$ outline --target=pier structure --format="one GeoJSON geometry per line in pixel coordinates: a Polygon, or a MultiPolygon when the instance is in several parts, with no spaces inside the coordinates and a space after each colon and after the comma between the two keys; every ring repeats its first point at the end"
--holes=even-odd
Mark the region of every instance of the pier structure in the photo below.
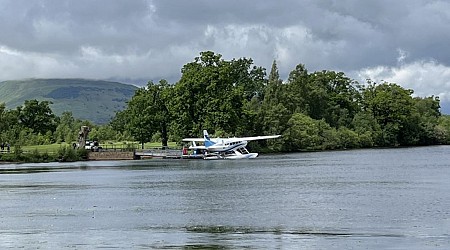
{"type": "Polygon", "coordinates": [[[97,152],[89,152],[88,160],[125,160],[148,159],[154,158],[165,159],[175,159],[190,158],[183,154],[182,150],[174,149],[145,149],[139,150],[141,149],[127,150],[104,150],[104,149],[97,152]]]}
{"type": "Polygon", "coordinates": [[[164,159],[168,158],[175,159],[179,159],[183,157],[182,150],[172,149],[145,149],[141,150],[135,150],[134,154],[140,158],[164,158],[164,159]]]}

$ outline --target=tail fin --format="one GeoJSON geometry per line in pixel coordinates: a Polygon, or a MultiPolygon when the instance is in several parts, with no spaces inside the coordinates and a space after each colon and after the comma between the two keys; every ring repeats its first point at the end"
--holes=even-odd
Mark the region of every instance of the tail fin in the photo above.
{"type": "Polygon", "coordinates": [[[214,145],[215,143],[211,141],[209,136],[207,130],[203,130],[204,140],[205,140],[204,143],[206,147],[208,147],[214,145]]]}

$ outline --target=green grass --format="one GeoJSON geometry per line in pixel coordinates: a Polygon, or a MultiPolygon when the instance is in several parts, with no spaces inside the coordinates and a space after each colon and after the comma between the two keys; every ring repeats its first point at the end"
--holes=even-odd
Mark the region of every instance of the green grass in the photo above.
{"type": "Polygon", "coordinates": [[[23,146],[21,147],[23,151],[27,152],[31,152],[37,149],[39,153],[45,152],[52,153],[56,153],[57,151],[60,147],[69,146],[69,144],[65,143],[60,144],[54,143],[55,144],[41,145],[23,146]]]}

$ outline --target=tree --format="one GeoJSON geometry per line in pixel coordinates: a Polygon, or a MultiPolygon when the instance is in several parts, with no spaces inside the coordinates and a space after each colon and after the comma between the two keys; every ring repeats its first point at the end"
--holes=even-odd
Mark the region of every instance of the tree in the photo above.
{"type": "Polygon", "coordinates": [[[127,108],[123,111],[117,113],[112,123],[112,128],[116,129],[119,131],[130,131],[133,137],[140,142],[143,148],[145,142],[150,142],[154,133],[158,132],[161,134],[162,144],[163,148],[168,146],[168,127],[171,119],[169,110],[172,86],[165,80],[161,80],[157,85],[151,81],[144,87],[136,91],[135,94],[129,102],[127,108]]]}
{"type": "Polygon", "coordinates": [[[439,97],[430,96],[432,97],[421,98],[419,97],[414,98],[416,110],[417,112],[416,117],[416,121],[420,131],[419,140],[419,144],[424,145],[429,145],[439,143],[441,143],[442,135],[441,130],[437,128],[438,122],[441,115],[440,110],[440,102],[439,97]]]}
{"type": "Polygon", "coordinates": [[[159,84],[155,84],[150,81],[147,86],[147,95],[152,106],[152,118],[154,121],[150,124],[153,124],[152,133],[160,132],[161,136],[162,147],[164,148],[168,147],[168,127],[170,123],[171,119],[170,112],[170,100],[172,96],[172,86],[165,80],[163,79],[159,81],[159,84]]]}
{"type": "Polygon", "coordinates": [[[285,143],[285,148],[283,149],[289,151],[312,150],[316,150],[320,148],[322,143],[319,133],[320,131],[319,126],[317,121],[306,115],[301,113],[295,113],[288,121],[288,126],[287,130],[283,133],[283,139],[285,143]]]}
{"type": "Polygon", "coordinates": [[[265,90],[263,105],[268,106],[276,105],[280,103],[282,98],[283,91],[282,87],[283,85],[282,81],[280,78],[277,65],[275,60],[274,59],[269,76],[267,86],[265,90]]]}
{"type": "Polygon", "coordinates": [[[355,83],[342,72],[326,71],[315,72],[309,75],[304,65],[300,64],[290,74],[288,81],[288,91],[286,94],[288,103],[284,104],[293,112],[299,112],[304,113],[317,120],[323,119],[333,127],[349,126],[354,116],[359,110],[357,100],[359,94],[355,87],[355,83]]]}
{"type": "Polygon", "coordinates": [[[5,129],[4,126],[5,126],[4,123],[4,117],[6,112],[6,108],[5,103],[0,103],[0,131],[4,130],[5,129]]]}
{"type": "Polygon", "coordinates": [[[26,100],[23,106],[17,108],[19,115],[19,120],[22,125],[33,130],[36,133],[46,134],[48,130],[49,131],[54,132],[56,128],[57,124],[57,117],[53,113],[49,105],[53,102],[45,101],[40,102],[36,100],[26,100]]]}
{"type": "Polygon", "coordinates": [[[1,142],[7,142],[14,143],[16,142],[20,132],[23,128],[23,127],[19,122],[19,112],[16,110],[6,110],[6,108],[4,105],[0,105],[1,112],[0,117],[0,138],[1,142]]]}
{"type": "Polygon", "coordinates": [[[95,126],[90,130],[89,135],[92,140],[96,140],[104,143],[104,141],[111,140],[117,140],[117,131],[114,130],[111,125],[107,124],[103,125],[97,126],[95,126]]]}
{"type": "Polygon", "coordinates": [[[72,112],[67,111],[62,113],[60,117],[58,126],[56,128],[55,132],[53,136],[56,141],[59,142],[67,142],[69,143],[77,140],[77,136],[79,128],[75,127],[75,119],[73,116],[72,112]]]}
{"type": "Polygon", "coordinates": [[[141,144],[142,150],[144,147],[144,143],[150,141],[154,132],[153,128],[155,127],[155,121],[152,116],[153,116],[153,100],[148,99],[146,87],[136,90],[135,94],[129,102],[127,108],[124,112],[126,115],[126,122],[125,127],[132,135],[141,144]]]}
{"type": "Polygon", "coordinates": [[[384,145],[382,138],[382,130],[380,125],[371,112],[361,111],[355,115],[352,121],[351,127],[357,134],[359,138],[361,148],[362,147],[366,147],[379,146],[384,145]]]}
{"type": "Polygon", "coordinates": [[[118,132],[123,133],[128,130],[126,130],[126,125],[128,120],[128,116],[127,109],[119,111],[117,111],[115,115],[111,121],[110,124],[114,130],[115,130],[118,132]]]}
{"type": "Polygon", "coordinates": [[[283,105],[288,109],[291,114],[298,113],[311,114],[310,105],[308,102],[309,97],[308,96],[311,91],[309,84],[309,77],[308,72],[304,64],[298,64],[294,70],[290,72],[287,82],[287,86],[283,96],[283,105]]]}
{"type": "Polygon", "coordinates": [[[413,144],[417,139],[416,129],[412,127],[415,123],[412,119],[416,108],[412,95],[413,91],[392,83],[385,83],[377,85],[369,81],[367,86],[363,91],[363,109],[371,113],[381,127],[383,140],[382,146],[395,146],[400,144],[405,145],[413,144]]]}
{"type": "Polygon", "coordinates": [[[435,128],[435,134],[438,139],[438,143],[446,144],[450,144],[450,116],[448,115],[443,115],[438,118],[438,124],[435,128]]]}
{"type": "MultiPolygon", "coordinates": [[[[249,122],[246,115],[243,107],[249,108],[254,106],[246,102],[252,102],[252,98],[259,98],[263,93],[265,71],[259,67],[255,67],[251,68],[252,60],[244,58],[227,61],[223,60],[221,55],[209,51],[200,53],[200,57],[195,58],[194,62],[189,63],[183,66],[181,80],[174,86],[173,111],[177,113],[174,117],[175,121],[172,125],[172,128],[178,137],[187,137],[198,136],[203,129],[207,129],[213,133],[216,131],[225,131],[230,134],[244,133],[242,123],[249,122]]],[[[248,110],[248,115],[254,111],[248,110]]]]}
{"type": "MultiPolygon", "coordinates": [[[[333,127],[339,128],[340,127],[349,127],[354,116],[359,111],[359,107],[357,101],[359,98],[359,93],[355,87],[356,83],[345,75],[343,72],[325,71],[313,73],[311,81],[316,83],[315,86],[323,86],[326,92],[325,96],[327,103],[323,105],[325,108],[322,115],[317,115],[316,119],[323,118],[333,127]]],[[[320,97],[319,95],[318,98],[310,101],[314,102],[318,102],[320,97]]]]}
{"type": "Polygon", "coordinates": [[[287,123],[292,113],[285,107],[283,97],[289,94],[285,90],[282,81],[279,76],[278,69],[275,61],[274,61],[270,72],[267,86],[262,105],[261,114],[260,112],[261,118],[260,119],[264,134],[282,134],[286,128],[287,123]]]}

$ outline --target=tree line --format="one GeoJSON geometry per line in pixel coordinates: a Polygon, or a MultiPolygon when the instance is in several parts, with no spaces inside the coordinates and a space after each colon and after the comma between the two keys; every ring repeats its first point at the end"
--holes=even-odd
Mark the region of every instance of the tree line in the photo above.
{"type": "Polygon", "coordinates": [[[163,79],[156,83],[152,81],[136,91],[124,110],[117,112],[109,124],[99,125],[73,118],[72,112],[64,112],[60,117],[53,114],[48,101],[26,100],[24,105],[8,111],[4,104],[0,104],[0,142],[7,142],[13,145],[33,145],[76,141],[79,129],[83,124],[91,128],[90,137],[101,141],[112,140],[134,140],[142,143],[160,141],[165,148],[169,141],[179,142],[186,137],[201,137],[202,129],[207,129],[212,136],[226,137],[281,134],[281,139],[254,142],[249,146],[261,151],[286,152],[353,148],[450,144],[450,117],[440,113],[440,102],[438,97],[413,97],[413,90],[406,89],[395,83],[383,82],[379,83],[368,80],[363,84],[347,77],[344,73],[326,70],[309,73],[304,64],[298,64],[285,81],[280,78],[275,60],[268,74],[264,68],[253,64],[253,60],[248,58],[224,60],[221,55],[210,51],[205,51],[181,68],[181,78],[173,84],[163,79]]]}
{"type": "Polygon", "coordinates": [[[250,145],[264,150],[289,152],[294,151],[379,147],[408,146],[446,144],[450,142],[450,118],[440,113],[440,99],[434,96],[426,97],[413,97],[413,90],[406,89],[395,83],[382,82],[378,83],[368,80],[363,84],[349,78],[342,72],[324,71],[308,72],[304,64],[298,64],[285,82],[280,79],[275,60],[267,76],[265,68],[253,65],[253,60],[248,58],[224,60],[221,55],[207,50],[182,67],[180,81],[170,85],[165,79],[155,83],[150,81],[148,85],[138,90],[129,102],[127,108],[116,115],[111,123],[114,130],[124,133],[128,131],[134,138],[142,143],[160,138],[163,146],[167,146],[167,141],[179,141],[185,137],[200,137],[202,129],[206,129],[216,136],[243,136],[281,134],[282,138],[250,145]]]}
{"type": "Polygon", "coordinates": [[[104,140],[132,140],[131,135],[124,135],[113,130],[109,124],[103,125],[96,125],[89,121],[74,118],[71,111],[63,112],[61,116],[55,115],[50,107],[52,103],[48,101],[26,100],[23,105],[16,108],[8,110],[4,103],[0,103],[0,143],[9,144],[13,146],[36,145],[41,145],[65,142],[69,144],[78,141],[78,136],[81,126],[89,126],[91,129],[91,138],[98,138],[104,140]]]}

